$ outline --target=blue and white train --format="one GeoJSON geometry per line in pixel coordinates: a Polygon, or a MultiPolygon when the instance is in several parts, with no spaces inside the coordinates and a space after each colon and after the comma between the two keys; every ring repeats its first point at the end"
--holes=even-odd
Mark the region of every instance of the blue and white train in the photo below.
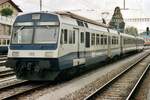
{"type": "Polygon", "coordinates": [[[94,21],[69,12],[56,12],[52,13],[44,12],[34,12],[36,13],[31,13],[20,15],[17,17],[13,25],[11,40],[11,43],[9,48],[7,66],[13,68],[16,73],[16,75],[19,79],[34,80],[53,80],[59,77],[66,77],[65,74],[61,74],[61,73],[70,71],[71,69],[75,70],[79,68],[84,67],[106,60],[106,59],[116,57],[129,52],[143,49],[144,41],[142,38],[120,33],[114,30],[110,29],[104,25],[94,21]]]}

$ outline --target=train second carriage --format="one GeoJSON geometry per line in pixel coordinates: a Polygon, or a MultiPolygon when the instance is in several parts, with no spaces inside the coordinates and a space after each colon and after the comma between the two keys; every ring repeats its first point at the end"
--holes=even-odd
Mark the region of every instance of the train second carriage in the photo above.
{"type": "Polygon", "coordinates": [[[21,79],[32,80],[53,80],[61,76],[66,77],[62,72],[68,72],[71,68],[73,72],[74,71],[79,68],[88,66],[113,57],[123,55],[121,54],[133,51],[139,49],[140,51],[143,47],[143,40],[139,38],[118,32],[114,30],[109,29],[108,27],[104,25],[94,21],[80,16],[69,12],[57,12],[53,13],[41,12],[37,12],[35,13],[30,13],[21,15],[17,17],[13,25],[12,35],[8,55],[7,67],[13,68],[16,74],[17,78],[21,79]],[[137,45],[137,40],[140,41],[140,45],[137,45]]]}

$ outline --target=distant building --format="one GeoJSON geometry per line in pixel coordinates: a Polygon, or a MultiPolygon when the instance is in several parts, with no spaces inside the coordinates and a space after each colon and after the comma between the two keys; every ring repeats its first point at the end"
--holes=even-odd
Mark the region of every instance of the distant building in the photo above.
{"type": "Polygon", "coordinates": [[[11,26],[13,22],[13,21],[18,14],[19,13],[23,11],[11,0],[0,0],[0,11],[2,11],[2,9],[9,8],[13,11],[12,16],[6,17],[7,16],[2,16],[0,12],[0,35],[1,37],[5,35],[6,35],[6,38],[9,34],[10,35],[11,26]]]}

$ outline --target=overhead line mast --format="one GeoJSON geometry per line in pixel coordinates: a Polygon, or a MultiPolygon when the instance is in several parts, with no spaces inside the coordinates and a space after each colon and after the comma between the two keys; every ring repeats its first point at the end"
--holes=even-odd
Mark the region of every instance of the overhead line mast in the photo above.
{"type": "Polygon", "coordinates": [[[40,11],[42,11],[42,0],[40,0],[40,11]]]}
{"type": "Polygon", "coordinates": [[[123,3],[124,7],[124,11],[125,9],[125,0],[124,1],[124,5],[123,3]]]}

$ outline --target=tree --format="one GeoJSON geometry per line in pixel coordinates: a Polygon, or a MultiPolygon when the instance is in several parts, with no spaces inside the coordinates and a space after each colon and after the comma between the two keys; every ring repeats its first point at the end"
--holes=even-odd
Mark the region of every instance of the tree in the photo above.
{"type": "Polygon", "coordinates": [[[112,17],[110,22],[109,23],[109,27],[113,29],[116,29],[120,32],[124,32],[125,24],[125,22],[124,21],[119,7],[116,7],[114,11],[114,13],[112,17]]]}
{"type": "Polygon", "coordinates": [[[13,10],[9,8],[5,8],[1,10],[1,15],[4,16],[9,17],[7,16],[12,16],[13,12],[13,10]]]}
{"type": "Polygon", "coordinates": [[[137,28],[133,27],[128,27],[125,29],[125,33],[128,34],[135,36],[139,35],[138,34],[138,32],[137,28]]]}

